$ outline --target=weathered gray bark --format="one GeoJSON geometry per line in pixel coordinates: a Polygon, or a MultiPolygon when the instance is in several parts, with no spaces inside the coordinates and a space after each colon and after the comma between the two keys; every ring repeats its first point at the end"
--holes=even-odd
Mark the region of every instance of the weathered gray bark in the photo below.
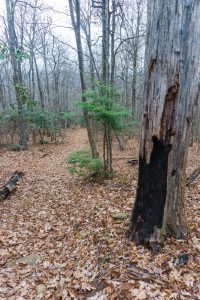
{"type": "Polygon", "coordinates": [[[130,238],[135,240],[139,243],[146,243],[153,248],[157,246],[163,234],[173,235],[177,238],[185,238],[187,234],[187,228],[184,205],[185,177],[185,171],[187,152],[191,128],[193,105],[196,97],[199,78],[200,46],[200,0],[175,1],[167,0],[155,0],[148,2],[147,38],[146,43],[144,90],[144,110],[140,144],[139,171],[137,195],[132,215],[130,230],[130,238]]]}
{"type": "MultiPolygon", "coordinates": [[[[74,9],[72,0],[68,0],[70,9],[70,13],[72,24],[74,30],[76,41],[77,49],[78,53],[79,69],[81,85],[82,92],[83,94],[86,90],[86,84],[84,76],[84,65],[83,54],[81,38],[80,29],[81,29],[80,18],[80,1],[78,0],[75,1],[75,6],[76,20],[75,18],[74,9]]],[[[93,157],[97,157],[98,155],[97,149],[92,126],[91,120],[89,118],[88,113],[85,109],[84,112],[84,116],[86,124],[88,136],[92,154],[93,157]]],[[[82,96],[82,101],[85,102],[87,98],[83,97],[82,96]]]]}

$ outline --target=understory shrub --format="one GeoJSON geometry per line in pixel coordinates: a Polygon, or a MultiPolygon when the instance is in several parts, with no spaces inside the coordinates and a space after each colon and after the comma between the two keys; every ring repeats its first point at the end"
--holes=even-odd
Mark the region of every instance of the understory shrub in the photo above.
{"type": "Polygon", "coordinates": [[[76,151],[71,153],[68,158],[67,162],[67,166],[68,172],[72,174],[76,174],[79,176],[84,178],[96,176],[101,173],[103,169],[103,165],[102,161],[98,158],[93,158],[90,151],[81,149],[81,150],[76,151]]]}
{"type": "MultiPolygon", "coordinates": [[[[65,111],[56,113],[42,108],[36,103],[33,105],[28,105],[23,109],[24,115],[25,125],[27,129],[27,133],[33,135],[35,144],[39,138],[39,142],[45,143],[44,137],[51,137],[51,141],[56,141],[56,137],[62,136],[62,130],[65,130],[70,122],[73,116],[70,112],[65,111]]],[[[19,136],[19,115],[17,105],[13,103],[10,107],[3,111],[0,111],[0,144],[13,144],[13,147],[19,136]]]]}
{"type": "Polygon", "coordinates": [[[22,145],[18,144],[12,144],[9,148],[9,150],[14,151],[21,151],[22,149],[22,145]]]}
{"type": "Polygon", "coordinates": [[[112,164],[112,155],[113,137],[113,133],[121,132],[125,127],[126,121],[129,114],[127,110],[119,104],[119,98],[120,94],[118,89],[114,86],[105,84],[100,82],[96,82],[94,90],[87,90],[83,95],[86,100],[87,101],[79,103],[79,106],[87,113],[89,117],[93,122],[93,124],[99,125],[103,128],[103,132],[102,141],[103,139],[102,147],[104,170],[106,173],[111,175],[113,171],[112,164]]]}

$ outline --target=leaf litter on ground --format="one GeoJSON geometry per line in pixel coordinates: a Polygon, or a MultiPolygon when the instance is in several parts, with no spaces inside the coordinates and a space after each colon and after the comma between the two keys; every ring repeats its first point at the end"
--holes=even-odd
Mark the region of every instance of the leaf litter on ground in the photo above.
{"type": "MultiPolygon", "coordinates": [[[[92,300],[115,299],[200,299],[199,271],[200,253],[199,239],[200,235],[200,216],[199,212],[200,190],[200,181],[198,177],[186,190],[186,206],[187,216],[191,232],[188,240],[182,241],[167,239],[163,248],[157,255],[153,255],[149,250],[128,241],[126,237],[133,202],[136,192],[138,165],[128,165],[122,157],[137,157],[138,145],[136,140],[128,140],[125,151],[119,151],[117,142],[114,146],[114,165],[115,173],[114,178],[100,182],[84,182],[67,173],[65,162],[69,153],[74,150],[89,147],[85,129],[68,130],[67,144],[51,145],[53,144],[31,146],[28,151],[17,153],[0,149],[1,162],[0,185],[4,184],[15,170],[24,171],[24,177],[13,194],[6,200],[0,202],[0,299],[88,299],[92,300]],[[41,149],[46,154],[41,156],[41,149]]],[[[197,144],[189,150],[188,173],[198,164],[197,144]]]]}

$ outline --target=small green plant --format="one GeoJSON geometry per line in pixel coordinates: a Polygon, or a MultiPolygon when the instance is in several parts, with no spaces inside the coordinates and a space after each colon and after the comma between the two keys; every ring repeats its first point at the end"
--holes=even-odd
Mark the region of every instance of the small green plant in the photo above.
{"type": "Polygon", "coordinates": [[[91,151],[83,150],[77,150],[79,151],[72,152],[69,156],[67,162],[67,166],[68,172],[72,174],[76,174],[81,177],[86,178],[95,176],[99,174],[100,174],[103,169],[103,164],[101,160],[97,158],[93,158],[90,152],[91,151]]]}
{"type": "Polygon", "coordinates": [[[18,48],[16,51],[15,55],[16,59],[20,61],[21,62],[24,60],[29,58],[29,54],[23,50],[18,48]]]}
{"type": "Polygon", "coordinates": [[[13,151],[21,151],[22,149],[22,145],[18,144],[14,144],[10,146],[10,150],[13,151]]]}
{"type": "Polygon", "coordinates": [[[3,60],[8,58],[9,54],[9,50],[6,44],[2,43],[0,43],[0,60],[3,60]]]}
{"type": "Polygon", "coordinates": [[[29,101],[30,103],[29,95],[26,87],[20,84],[16,83],[14,86],[16,90],[20,97],[21,102],[24,104],[28,103],[29,101]]]}
{"type": "Polygon", "coordinates": [[[110,85],[106,85],[100,82],[96,82],[95,88],[92,90],[87,90],[83,95],[86,100],[87,101],[79,103],[79,106],[83,108],[83,110],[87,112],[89,117],[95,123],[101,125],[104,131],[103,134],[103,143],[102,147],[104,167],[104,171],[112,175],[113,170],[112,165],[112,140],[113,132],[118,132],[122,131],[126,122],[128,115],[128,111],[123,107],[118,104],[118,99],[120,95],[119,90],[115,87],[110,85]]]}

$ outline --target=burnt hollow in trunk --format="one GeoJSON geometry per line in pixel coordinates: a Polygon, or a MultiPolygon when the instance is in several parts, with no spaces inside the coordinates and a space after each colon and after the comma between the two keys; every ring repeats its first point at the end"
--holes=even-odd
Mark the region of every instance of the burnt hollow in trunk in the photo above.
{"type": "Polygon", "coordinates": [[[139,158],[139,172],[137,194],[136,201],[133,210],[132,214],[130,232],[129,232],[131,240],[135,240],[137,244],[144,244],[148,243],[154,233],[156,228],[162,228],[164,210],[166,198],[167,176],[168,156],[172,146],[170,144],[166,145],[162,140],[158,140],[157,136],[153,136],[152,139],[153,144],[153,148],[150,159],[150,163],[147,163],[145,158],[139,158]]]}

